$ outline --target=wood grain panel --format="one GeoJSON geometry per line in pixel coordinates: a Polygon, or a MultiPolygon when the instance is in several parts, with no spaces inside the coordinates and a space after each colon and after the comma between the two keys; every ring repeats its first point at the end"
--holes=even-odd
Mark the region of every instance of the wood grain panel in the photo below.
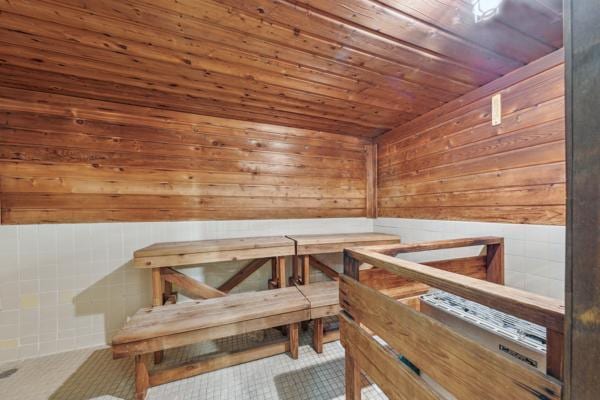
{"type": "Polygon", "coordinates": [[[565,163],[564,82],[563,52],[559,51],[543,58],[422,116],[377,138],[378,146],[378,215],[385,217],[496,221],[500,222],[546,224],[565,224],[565,163]],[[496,93],[502,94],[502,123],[494,128],[491,124],[491,96],[496,93]]]}
{"type": "Polygon", "coordinates": [[[464,1],[328,0],[101,0],[0,0],[0,85],[10,87],[183,112],[351,135],[373,137],[405,123],[511,71],[559,48],[562,43],[561,12],[538,1],[522,6],[515,0],[508,0],[502,16],[482,24],[475,23],[470,4],[464,1]]]}
{"type": "Polygon", "coordinates": [[[114,103],[10,88],[2,88],[0,122],[0,171],[2,224],[33,223],[213,219],[293,218],[314,217],[349,217],[366,215],[367,140],[323,132],[204,116],[114,103]]]}
{"type": "MultiPolygon", "coordinates": [[[[486,207],[485,195],[496,186],[477,184],[480,173],[511,188],[520,185],[525,189],[508,191],[489,206],[523,208],[523,201],[510,203],[511,194],[523,199],[532,194],[550,193],[547,203],[561,196],[560,188],[553,187],[565,178],[551,178],[563,161],[562,103],[561,48],[561,10],[536,2],[521,7],[516,0],[506,0],[502,17],[476,25],[469,5],[463,1],[327,0],[101,0],[0,0],[0,194],[2,223],[156,220],[373,216],[405,210],[428,209],[441,200],[469,208],[486,207]],[[499,89],[505,94],[505,123],[495,130],[487,129],[489,94],[499,89]],[[370,140],[388,130],[375,147],[370,140]],[[535,21],[521,30],[523,18],[535,21]],[[510,172],[516,167],[528,172],[522,175],[510,172]],[[535,168],[552,165],[540,172],[535,168]]],[[[550,208],[525,217],[533,221],[555,210],[550,208]]]]}

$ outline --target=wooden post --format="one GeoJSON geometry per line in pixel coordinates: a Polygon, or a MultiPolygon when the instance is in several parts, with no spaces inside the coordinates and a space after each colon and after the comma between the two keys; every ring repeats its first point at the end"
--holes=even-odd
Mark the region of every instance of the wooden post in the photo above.
{"type": "MultiPolygon", "coordinates": [[[[349,400],[360,400],[361,398],[360,368],[357,362],[352,355],[351,350],[346,347],[345,350],[345,377],[346,399],[349,400]]],[[[344,250],[343,256],[344,266],[344,274],[358,281],[359,281],[360,266],[360,262],[352,257],[347,250],[344,250]]],[[[352,318],[352,317],[346,310],[345,312],[352,318]]]]}
{"type": "Polygon", "coordinates": [[[600,1],[566,0],[565,5],[566,112],[567,126],[567,206],[566,299],[565,361],[564,372],[565,386],[564,399],[573,400],[597,399],[600,393],[600,381],[597,368],[600,363],[600,312],[599,308],[600,296],[600,103],[600,81],[597,74],[600,69],[600,31],[597,26],[600,19],[600,1]]]}
{"type": "Polygon", "coordinates": [[[344,274],[358,281],[359,281],[359,269],[360,263],[355,259],[344,249],[343,257],[344,265],[344,274]]]}
{"type": "Polygon", "coordinates": [[[360,368],[357,362],[347,347],[345,350],[345,382],[346,400],[361,400],[361,377],[360,368]]]}
{"type": "Polygon", "coordinates": [[[148,363],[147,354],[140,355],[136,355],[134,359],[135,365],[135,400],[144,400],[146,396],[149,386],[149,380],[148,363]]]}
{"type": "MultiPolygon", "coordinates": [[[[152,307],[164,305],[164,300],[163,283],[161,275],[161,268],[153,268],[151,273],[152,275],[152,307]]],[[[164,355],[164,351],[158,351],[154,353],[154,363],[159,364],[163,361],[164,355]]]]}
{"type": "Polygon", "coordinates": [[[277,258],[275,257],[270,258],[271,264],[271,278],[268,282],[268,288],[271,289],[275,288],[277,284],[278,280],[277,276],[278,276],[277,262],[277,258]]]}
{"type": "Polygon", "coordinates": [[[289,325],[289,330],[288,334],[289,338],[290,352],[292,358],[297,360],[299,349],[299,323],[293,323],[289,325]]]}
{"type": "MultiPolygon", "coordinates": [[[[345,275],[359,281],[360,276],[360,262],[352,257],[346,249],[343,253],[344,271],[344,275],[345,275]]],[[[345,310],[347,314],[350,318],[354,319],[352,315],[346,310],[345,310]]]]}
{"type": "Polygon", "coordinates": [[[487,259],[486,266],[487,264],[487,274],[486,279],[491,282],[499,284],[504,285],[504,242],[502,239],[501,243],[495,244],[491,244],[487,245],[486,259],[487,259]]]}
{"type": "Polygon", "coordinates": [[[310,282],[310,261],[309,255],[303,255],[301,259],[302,261],[302,266],[301,264],[302,270],[302,285],[308,285],[310,282]]]}
{"type": "Polygon", "coordinates": [[[562,332],[554,331],[556,330],[547,329],[547,343],[546,364],[547,374],[561,380],[563,379],[564,340],[564,336],[562,332]]]}
{"type": "Polygon", "coordinates": [[[159,306],[163,304],[163,290],[162,279],[160,271],[160,268],[152,268],[152,306],[159,306]]]}
{"type": "MultiPolygon", "coordinates": [[[[310,283],[310,255],[302,255],[298,257],[299,264],[297,267],[300,271],[300,279],[296,279],[296,284],[307,285],[310,283]]],[[[308,331],[309,321],[303,321],[301,324],[303,331],[308,331]]]]}
{"type": "Polygon", "coordinates": [[[318,318],[313,320],[313,347],[316,353],[322,353],[323,349],[324,327],[322,318],[318,318]]]}
{"type": "Polygon", "coordinates": [[[286,272],[285,257],[283,256],[278,256],[277,259],[277,286],[278,288],[282,288],[286,287],[286,272]]]}
{"type": "Polygon", "coordinates": [[[292,258],[292,271],[291,284],[298,284],[300,280],[299,268],[299,264],[298,262],[299,260],[297,255],[293,255],[292,258]]]}
{"type": "Polygon", "coordinates": [[[370,144],[365,146],[366,154],[366,178],[367,182],[366,189],[366,218],[376,218],[377,216],[377,144],[370,144]]]}
{"type": "Polygon", "coordinates": [[[173,292],[173,287],[172,283],[167,281],[163,281],[164,286],[163,295],[163,305],[168,300],[174,295],[176,300],[176,293],[173,292]]]}

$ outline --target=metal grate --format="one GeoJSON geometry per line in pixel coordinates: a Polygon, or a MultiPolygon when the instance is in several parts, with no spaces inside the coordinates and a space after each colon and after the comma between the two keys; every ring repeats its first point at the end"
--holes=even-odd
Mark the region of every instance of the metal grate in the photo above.
{"type": "Polygon", "coordinates": [[[545,353],[546,351],[546,329],[538,325],[463,298],[440,290],[434,290],[420,297],[422,301],[436,308],[441,309],[454,316],[460,319],[475,325],[483,329],[517,343],[532,350],[545,353]]]}

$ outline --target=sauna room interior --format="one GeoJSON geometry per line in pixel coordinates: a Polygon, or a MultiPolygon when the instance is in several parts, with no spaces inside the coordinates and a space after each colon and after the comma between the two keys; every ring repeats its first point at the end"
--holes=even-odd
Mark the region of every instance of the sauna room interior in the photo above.
{"type": "Polygon", "coordinates": [[[5,400],[228,400],[386,400],[596,400],[600,398],[600,61],[600,2],[589,0],[483,0],[0,0],[0,399],[5,400]]]}

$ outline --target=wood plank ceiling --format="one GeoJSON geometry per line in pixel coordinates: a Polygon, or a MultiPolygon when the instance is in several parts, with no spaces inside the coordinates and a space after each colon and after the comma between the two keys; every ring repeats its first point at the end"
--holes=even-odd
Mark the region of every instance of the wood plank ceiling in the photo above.
{"type": "Polygon", "coordinates": [[[0,85],[157,108],[353,135],[376,136],[464,94],[562,46],[562,5],[560,0],[505,0],[501,15],[490,22],[475,24],[468,1],[454,0],[72,0],[0,0],[0,85]]]}

